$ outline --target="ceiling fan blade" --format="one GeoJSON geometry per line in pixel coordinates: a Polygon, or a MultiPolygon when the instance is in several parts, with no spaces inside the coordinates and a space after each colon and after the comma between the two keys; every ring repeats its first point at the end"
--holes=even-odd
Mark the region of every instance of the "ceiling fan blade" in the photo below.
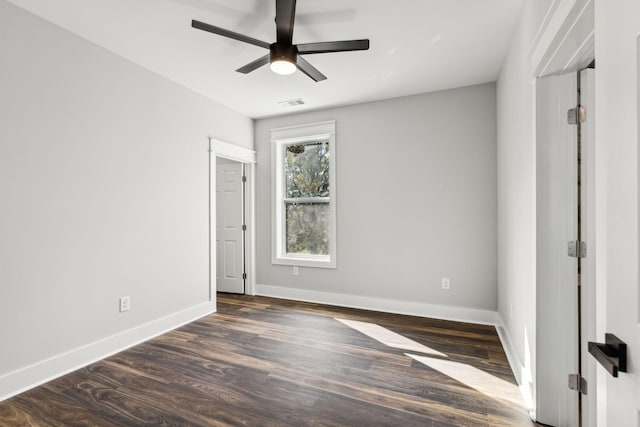
{"type": "Polygon", "coordinates": [[[328,79],[323,74],[304,59],[298,55],[297,60],[297,68],[305,74],[312,79],[317,82],[328,79]]]}
{"type": "Polygon", "coordinates": [[[353,40],[341,41],[325,42],[297,44],[298,54],[314,54],[321,53],[342,52],[347,51],[368,50],[370,45],[368,38],[359,40],[353,40]]]}
{"type": "Polygon", "coordinates": [[[201,30],[205,31],[233,39],[250,44],[268,49],[270,48],[270,44],[266,42],[247,36],[205,23],[196,20],[192,20],[192,27],[201,30]]]}
{"type": "Polygon", "coordinates": [[[245,74],[247,74],[269,63],[270,61],[270,54],[268,54],[236,70],[238,72],[245,74]]]}
{"type": "Polygon", "coordinates": [[[276,0],[276,19],[275,17],[277,36],[277,43],[285,45],[291,45],[294,27],[296,0],[276,0]]]}

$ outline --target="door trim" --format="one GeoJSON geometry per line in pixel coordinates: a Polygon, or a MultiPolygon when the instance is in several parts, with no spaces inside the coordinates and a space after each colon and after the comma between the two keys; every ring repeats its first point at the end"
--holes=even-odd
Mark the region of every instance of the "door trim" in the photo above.
{"type": "Polygon", "coordinates": [[[245,294],[255,295],[256,283],[255,240],[255,226],[256,222],[255,205],[255,176],[257,156],[255,151],[211,137],[209,137],[209,162],[210,166],[209,183],[209,301],[215,301],[216,295],[216,255],[213,243],[216,239],[215,230],[216,219],[215,215],[216,209],[216,157],[232,160],[244,164],[247,178],[245,189],[245,209],[247,229],[245,235],[245,261],[247,277],[245,284],[245,294]]]}
{"type": "Polygon", "coordinates": [[[215,153],[216,157],[220,157],[244,163],[256,164],[257,159],[256,151],[242,147],[211,137],[209,139],[212,149],[215,153]]]}
{"type": "Polygon", "coordinates": [[[591,62],[595,55],[594,0],[554,0],[552,5],[529,49],[533,77],[541,77],[556,74],[565,74],[585,67],[591,62]]]}

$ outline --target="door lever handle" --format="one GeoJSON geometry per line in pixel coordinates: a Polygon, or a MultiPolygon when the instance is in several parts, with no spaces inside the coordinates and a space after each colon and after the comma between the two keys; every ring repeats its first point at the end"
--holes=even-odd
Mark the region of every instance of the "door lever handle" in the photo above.
{"type": "Polygon", "coordinates": [[[627,345],[613,334],[605,333],[605,343],[588,342],[588,352],[614,377],[618,377],[618,372],[627,372],[627,345]]]}

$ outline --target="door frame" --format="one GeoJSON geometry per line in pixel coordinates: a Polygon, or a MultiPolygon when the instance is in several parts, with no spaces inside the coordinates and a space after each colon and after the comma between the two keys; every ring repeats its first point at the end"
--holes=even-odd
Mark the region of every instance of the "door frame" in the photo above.
{"type": "MultiPolygon", "coordinates": [[[[537,138],[535,129],[536,117],[536,79],[556,74],[565,74],[586,68],[595,57],[595,0],[554,0],[551,5],[536,34],[529,49],[530,71],[532,98],[533,140],[537,138]]],[[[582,276],[583,288],[583,307],[589,302],[595,301],[597,284],[593,269],[583,264],[582,276]],[[585,290],[584,283],[590,284],[585,290]]],[[[582,413],[587,411],[591,426],[595,425],[597,380],[597,376],[589,379],[587,404],[582,413]]],[[[596,325],[586,321],[582,341],[590,340],[597,335],[597,330],[602,319],[597,317],[597,308],[589,304],[583,312],[583,319],[587,316],[596,316],[596,325]]],[[[595,362],[587,355],[588,365],[583,367],[583,374],[595,371],[595,362]]],[[[592,219],[596,215],[594,204],[590,202],[586,207],[586,217],[592,219]]],[[[595,247],[591,244],[589,254],[584,264],[595,263],[595,247]]],[[[592,184],[595,171],[591,167],[586,171],[592,176],[585,178],[583,182],[592,184]]],[[[533,390],[534,412],[535,419],[535,397],[538,393],[536,383],[533,390]]],[[[534,363],[532,376],[536,377],[536,361],[534,363]]],[[[536,317],[539,313],[538,306],[539,302],[536,300],[536,317]]],[[[589,189],[592,198],[595,189],[589,189]]],[[[536,335],[544,332],[536,330],[536,335]]],[[[594,235],[589,233],[591,240],[594,235]]]]}
{"type": "Polygon", "coordinates": [[[247,228],[245,235],[245,248],[244,252],[247,277],[245,284],[245,295],[255,295],[256,284],[255,239],[256,234],[255,229],[256,220],[255,204],[255,182],[257,155],[255,151],[229,143],[213,137],[209,137],[209,260],[209,301],[214,302],[216,298],[216,259],[217,255],[215,249],[216,231],[216,158],[218,157],[243,163],[245,170],[245,174],[247,178],[244,197],[245,201],[245,216],[247,228]]]}

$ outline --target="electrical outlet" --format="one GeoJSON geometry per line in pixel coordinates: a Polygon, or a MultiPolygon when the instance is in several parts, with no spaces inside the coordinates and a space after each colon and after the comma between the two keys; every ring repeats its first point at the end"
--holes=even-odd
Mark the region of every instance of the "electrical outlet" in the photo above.
{"type": "Polygon", "coordinates": [[[450,279],[448,278],[442,278],[441,282],[442,286],[442,289],[449,290],[450,288],[450,279]]]}
{"type": "Polygon", "coordinates": [[[130,296],[123,296],[125,297],[121,297],[119,301],[120,303],[120,312],[124,312],[129,311],[131,307],[130,296]]]}
{"type": "Polygon", "coordinates": [[[293,266],[292,272],[293,276],[298,276],[299,274],[299,267],[297,266],[293,266]]]}

